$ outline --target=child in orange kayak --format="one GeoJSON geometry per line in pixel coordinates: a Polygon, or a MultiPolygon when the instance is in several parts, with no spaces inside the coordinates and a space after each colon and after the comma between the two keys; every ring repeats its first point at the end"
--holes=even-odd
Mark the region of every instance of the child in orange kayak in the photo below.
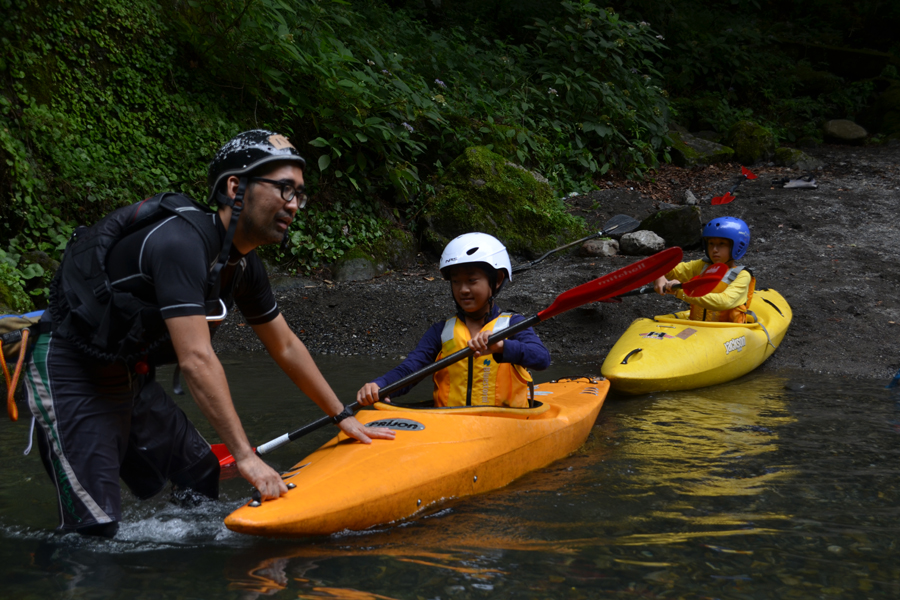
{"type": "Polygon", "coordinates": [[[748,268],[734,263],[746,254],[750,241],[749,228],[743,220],[732,217],[721,217],[711,221],[704,226],[701,236],[707,259],[683,262],[654,282],[656,293],[674,295],[690,304],[689,319],[694,320],[745,323],[755,287],[755,278],[748,268]],[[703,296],[694,298],[685,295],[681,289],[672,289],[676,284],[683,283],[704,272],[710,265],[725,263],[730,268],[715,291],[703,296]]]}
{"type": "MultiPolygon", "coordinates": [[[[435,406],[500,406],[527,407],[532,379],[527,369],[544,370],[550,365],[550,354],[530,327],[492,345],[486,344],[489,336],[524,319],[521,315],[501,312],[494,299],[506,282],[511,280],[511,264],[505,247],[495,237],[482,233],[469,233],[457,237],[448,244],[441,256],[440,267],[443,278],[450,281],[452,295],[456,304],[456,315],[433,325],[426,332],[416,347],[401,364],[386,374],[363,386],[356,395],[360,405],[369,405],[378,400],[379,390],[436,361],[468,346],[475,354],[433,374],[435,406]]],[[[412,386],[397,391],[394,396],[406,394],[412,386]]]]}

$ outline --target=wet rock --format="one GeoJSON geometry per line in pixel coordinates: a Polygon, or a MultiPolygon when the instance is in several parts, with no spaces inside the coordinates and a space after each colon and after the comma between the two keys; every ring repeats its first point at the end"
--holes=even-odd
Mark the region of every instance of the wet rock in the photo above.
{"type": "Polygon", "coordinates": [[[669,136],[673,144],[672,161],[680,167],[691,167],[699,165],[710,165],[729,161],[733,158],[734,150],[728,147],[684,133],[670,130],[669,136]]]}
{"type": "Polygon", "coordinates": [[[775,152],[775,161],[779,166],[783,166],[802,171],[815,171],[825,166],[822,161],[807,154],[801,150],[783,147],[779,147],[775,152]]]}
{"type": "Polygon", "coordinates": [[[373,244],[373,254],[376,264],[382,264],[392,269],[406,269],[416,265],[418,254],[415,240],[410,233],[399,229],[393,229],[373,244]]]}
{"type": "Polygon", "coordinates": [[[361,281],[371,279],[377,275],[379,271],[378,267],[371,258],[359,257],[338,262],[332,269],[335,279],[340,282],[357,281],[361,281]]]}
{"type": "Polygon", "coordinates": [[[440,182],[441,190],[427,201],[423,240],[430,251],[439,255],[447,241],[475,229],[491,234],[501,240],[511,252],[537,256],[572,239],[585,236],[586,231],[582,223],[563,210],[552,189],[545,181],[538,180],[533,173],[516,165],[484,147],[469,147],[450,164],[440,182]]]}
{"type": "Polygon", "coordinates": [[[860,144],[865,140],[868,134],[865,129],[852,121],[844,119],[828,120],[823,126],[823,132],[826,138],[839,143],[860,144]]]}
{"type": "Polygon", "coordinates": [[[691,134],[695,137],[712,142],[716,143],[720,143],[722,138],[721,134],[715,131],[711,130],[702,130],[691,134]]]}
{"type": "Polygon", "coordinates": [[[644,220],[639,229],[653,232],[664,240],[664,244],[670,246],[693,247],[700,244],[700,235],[702,226],[701,215],[701,210],[699,206],[680,206],[673,209],[660,211],[644,220]]]}
{"type": "Polygon", "coordinates": [[[743,164],[748,165],[756,163],[762,160],[769,160],[774,156],[775,148],[775,138],[771,131],[751,121],[739,121],[732,126],[727,135],[727,141],[734,150],[734,159],[743,164]]]}
{"type": "Polygon", "coordinates": [[[619,254],[619,243],[615,240],[590,240],[583,244],[579,251],[579,255],[589,257],[610,257],[619,254]]]}
{"type": "Polygon", "coordinates": [[[664,249],[665,247],[665,241],[660,236],[653,232],[644,230],[625,234],[620,238],[620,250],[622,254],[633,256],[644,256],[651,255],[664,249]]]}

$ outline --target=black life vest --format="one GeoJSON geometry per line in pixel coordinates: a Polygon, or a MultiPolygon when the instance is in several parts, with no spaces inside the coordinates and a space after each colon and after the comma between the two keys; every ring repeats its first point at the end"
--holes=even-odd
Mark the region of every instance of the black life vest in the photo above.
{"type": "MultiPolygon", "coordinates": [[[[74,344],[90,356],[108,362],[118,361],[133,362],[169,340],[169,335],[156,304],[142,300],[131,293],[113,289],[107,271],[107,256],[113,246],[126,236],[154,223],[174,215],[185,219],[199,233],[209,257],[219,256],[222,245],[222,241],[211,213],[187,197],[174,193],[162,193],[143,201],[114,211],[90,227],[79,226],[72,235],[66,247],[62,263],[50,286],[50,312],[53,332],[74,344]]],[[[207,284],[206,297],[207,314],[218,310],[220,268],[212,268],[207,284]]]]}

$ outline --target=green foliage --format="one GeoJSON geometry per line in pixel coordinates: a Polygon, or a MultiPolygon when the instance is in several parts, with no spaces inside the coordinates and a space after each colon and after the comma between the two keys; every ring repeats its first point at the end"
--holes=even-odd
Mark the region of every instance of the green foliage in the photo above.
{"type": "Polygon", "coordinates": [[[474,230],[482,231],[500,238],[512,253],[538,253],[552,248],[567,239],[583,236],[586,232],[584,222],[568,213],[565,206],[555,195],[547,183],[539,181],[531,173],[483,147],[472,147],[448,166],[446,175],[442,180],[442,188],[430,201],[431,224],[435,226],[429,233],[428,241],[435,252],[440,252],[449,240],[457,235],[474,230]]]}
{"type": "MultiPolygon", "coordinates": [[[[303,271],[334,261],[352,247],[372,247],[388,229],[385,207],[410,231],[422,220],[443,170],[467,148],[481,146],[548,178],[558,194],[593,187],[593,180],[612,169],[637,178],[664,159],[670,111],[686,124],[726,132],[735,121],[751,118],[787,140],[815,134],[821,119],[855,115],[887,84],[830,75],[826,65],[797,59],[785,49],[799,41],[824,39],[836,45],[865,31],[887,51],[894,46],[898,9],[876,2],[855,13],[838,0],[811,0],[802,6],[765,0],[622,0],[615,10],[583,0],[556,3],[459,0],[453,2],[306,0],[0,0],[4,18],[0,24],[0,246],[18,280],[42,290],[23,255],[38,249],[56,259],[75,224],[90,223],[116,207],[168,189],[205,199],[205,165],[220,144],[239,131],[261,126],[288,134],[310,161],[305,174],[314,202],[292,225],[290,258],[303,271]]],[[[896,78],[897,67],[886,63],[880,79],[896,78]]]]}
{"type": "Polygon", "coordinates": [[[820,127],[824,120],[856,116],[874,98],[872,81],[852,81],[859,69],[845,68],[841,75],[830,73],[824,52],[811,53],[805,44],[831,43],[842,45],[855,36],[864,47],[880,42],[886,51],[892,43],[897,50],[895,30],[900,23],[900,9],[881,2],[868,3],[864,9],[852,3],[843,3],[838,0],[811,0],[802,3],[778,2],[774,0],[726,1],[685,0],[623,0],[618,6],[629,19],[647,19],[664,35],[669,49],[660,53],[662,59],[658,67],[673,98],[673,106],[679,123],[693,130],[712,129],[724,134],[736,122],[751,118],[775,132],[779,140],[794,141],[805,136],[821,137],[820,127]]]}
{"type": "Polygon", "coordinates": [[[314,204],[308,207],[295,221],[290,233],[291,245],[290,251],[296,261],[297,268],[306,272],[337,260],[350,250],[360,246],[370,246],[380,239],[386,229],[386,224],[377,218],[370,206],[358,200],[352,200],[347,203],[336,201],[325,207],[314,204]]]}
{"type": "MultiPolygon", "coordinates": [[[[177,50],[169,43],[158,11],[152,3],[117,0],[32,3],[25,0],[1,0],[6,17],[0,25],[4,58],[0,102],[0,231],[7,252],[18,255],[37,249],[57,258],[76,223],[91,223],[114,208],[170,188],[204,198],[204,163],[221,142],[241,128],[229,117],[217,94],[205,87],[195,88],[192,76],[173,61],[177,50]]],[[[28,265],[13,265],[21,277],[28,278],[28,265]]]]}
{"type": "Polygon", "coordinates": [[[0,252],[0,306],[5,306],[19,313],[23,313],[28,312],[34,309],[34,305],[24,289],[25,282],[20,272],[16,269],[14,264],[7,260],[5,253],[0,252]]]}
{"type": "Polygon", "coordinates": [[[449,164],[466,146],[487,145],[511,159],[546,173],[550,180],[564,186],[590,187],[590,176],[616,166],[637,174],[654,164],[665,132],[666,102],[652,68],[651,55],[660,45],[648,27],[628,23],[587,1],[561,3],[565,14],[551,21],[535,20],[535,42],[521,46],[467,36],[462,29],[434,32],[402,12],[389,13],[383,6],[351,7],[327,0],[290,4],[269,0],[246,3],[218,0],[199,0],[169,8],[184,40],[218,81],[247,90],[262,107],[278,113],[278,120],[314,145],[320,187],[343,182],[360,192],[390,184],[402,201],[422,190],[422,175],[433,173],[436,160],[449,164]]]}

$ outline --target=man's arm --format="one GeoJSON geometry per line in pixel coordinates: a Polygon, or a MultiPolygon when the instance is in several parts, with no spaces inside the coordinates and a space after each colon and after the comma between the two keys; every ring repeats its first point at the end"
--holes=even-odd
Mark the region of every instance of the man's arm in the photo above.
{"type": "MultiPolygon", "coordinates": [[[[299,388],[308,396],[329,416],[335,416],[345,408],[322,375],[306,347],[288,326],[283,316],[279,314],[276,318],[268,322],[252,326],[257,335],[275,361],[299,388]]],[[[364,443],[371,443],[371,438],[394,439],[395,435],[392,430],[380,428],[366,428],[354,417],[349,417],[337,424],[345,434],[364,443]]]]}
{"type": "Polygon", "coordinates": [[[170,318],[166,322],[182,373],[196,403],[234,457],[239,471],[261,494],[263,499],[274,499],[287,492],[287,488],[278,474],[255,454],[244,431],[234,407],[223,368],[212,348],[208,326],[204,316],[195,315],[170,318]]]}

